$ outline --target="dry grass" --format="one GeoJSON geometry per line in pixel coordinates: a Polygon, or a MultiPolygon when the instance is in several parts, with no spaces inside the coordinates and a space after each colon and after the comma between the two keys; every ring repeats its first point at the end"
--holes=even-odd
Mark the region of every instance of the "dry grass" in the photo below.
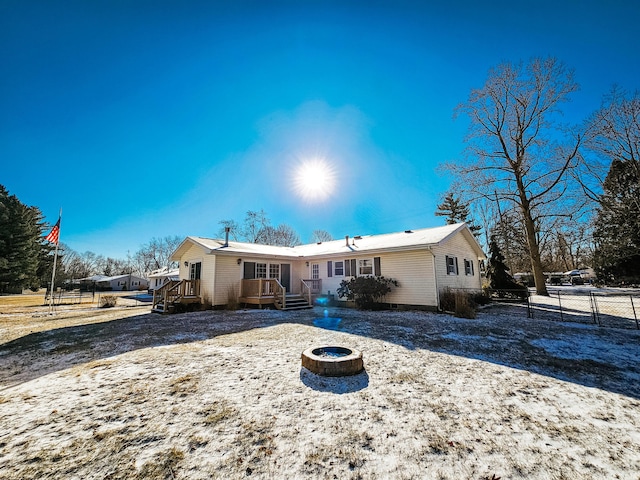
{"type": "MultiPolygon", "coordinates": [[[[10,296],[0,296],[0,344],[31,334],[63,328],[112,321],[149,312],[150,307],[132,300],[122,298],[128,296],[131,292],[118,293],[119,303],[123,306],[112,309],[97,309],[100,296],[96,295],[94,303],[57,306],[50,312],[49,306],[44,303],[44,294],[30,294],[10,296]]],[[[87,298],[91,298],[90,294],[87,298]]]]}

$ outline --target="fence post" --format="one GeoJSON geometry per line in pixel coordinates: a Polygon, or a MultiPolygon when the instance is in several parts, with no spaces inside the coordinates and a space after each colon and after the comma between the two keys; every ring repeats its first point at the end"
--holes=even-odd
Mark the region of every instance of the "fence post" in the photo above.
{"type": "Polygon", "coordinates": [[[563,316],[563,312],[562,308],[560,290],[557,291],[558,296],[558,300],[560,313],[561,321],[562,323],[564,320],[563,316]]]}
{"type": "Polygon", "coordinates": [[[634,318],[636,323],[636,327],[640,330],[640,327],[633,300],[633,296],[634,295],[630,294],[630,297],[632,309],[634,314],[634,318]]]}
{"type": "Polygon", "coordinates": [[[531,305],[531,294],[528,290],[527,292],[527,310],[528,318],[533,318],[533,309],[531,305]]]}
{"type": "Polygon", "coordinates": [[[598,323],[596,315],[595,298],[593,292],[589,292],[590,304],[590,306],[592,318],[593,323],[596,324],[598,323]]]}
{"type": "Polygon", "coordinates": [[[594,312],[596,319],[596,323],[599,325],[597,326],[602,326],[600,322],[599,312],[598,307],[597,298],[594,294],[593,298],[594,306],[594,312]]]}

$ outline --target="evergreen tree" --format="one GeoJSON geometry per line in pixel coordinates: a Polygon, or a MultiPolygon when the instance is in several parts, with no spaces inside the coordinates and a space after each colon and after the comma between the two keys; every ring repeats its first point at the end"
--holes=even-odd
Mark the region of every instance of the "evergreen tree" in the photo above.
{"type": "Polygon", "coordinates": [[[446,224],[449,225],[463,222],[467,223],[468,227],[475,236],[479,236],[480,234],[481,227],[474,224],[470,217],[471,216],[470,212],[469,205],[463,202],[460,197],[456,197],[451,191],[444,198],[441,204],[437,205],[437,210],[435,213],[436,216],[442,216],[446,217],[446,224]]]}
{"type": "Polygon", "coordinates": [[[46,254],[48,247],[44,245],[42,237],[44,226],[42,212],[36,207],[30,207],[21,203],[15,195],[10,195],[4,186],[0,185],[0,292],[9,292],[20,293],[24,287],[37,288],[40,284],[41,276],[47,268],[48,258],[46,254]]]}
{"type": "Polygon", "coordinates": [[[490,282],[489,287],[500,298],[516,296],[514,297],[526,298],[527,290],[524,286],[514,281],[505,262],[505,258],[502,253],[498,244],[496,237],[492,236],[489,247],[489,252],[490,256],[487,271],[487,276],[490,282]]]}
{"type": "MultiPolygon", "coordinates": [[[[603,105],[591,118],[589,128],[593,133],[587,145],[597,156],[590,164],[590,170],[598,174],[602,169],[591,167],[599,159],[603,161],[599,165],[606,166],[606,176],[602,182],[602,194],[597,197],[599,204],[594,222],[594,268],[600,280],[609,283],[640,283],[640,91],[630,94],[618,88],[614,88],[609,95],[605,97],[603,105]]],[[[587,195],[592,196],[596,190],[583,183],[587,195]]],[[[596,175],[596,180],[600,179],[601,175],[596,175]]],[[[593,179],[587,176],[591,184],[593,179]]]]}
{"type": "Polygon", "coordinates": [[[501,213],[492,232],[491,237],[500,249],[505,259],[505,263],[512,272],[526,272],[530,271],[531,266],[529,253],[525,230],[517,212],[510,210],[501,213]]]}
{"type": "Polygon", "coordinates": [[[594,253],[594,268],[598,277],[607,283],[616,284],[629,283],[640,284],[640,175],[640,162],[636,160],[614,160],[604,183],[604,192],[600,200],[600,204],[594,224],[594,238],[596,245],[596,249],[594,253]]]}

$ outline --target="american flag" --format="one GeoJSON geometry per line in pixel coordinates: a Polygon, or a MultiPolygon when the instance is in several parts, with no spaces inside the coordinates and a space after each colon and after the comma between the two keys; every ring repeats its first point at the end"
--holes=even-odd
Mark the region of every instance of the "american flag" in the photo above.
{"type": "Polygon", "coordinates": [[[59,240],[60,226],[60,217],[57,222],[53,227],[49,234],[44,239],[56,245],[58,245],[59,240]]]}

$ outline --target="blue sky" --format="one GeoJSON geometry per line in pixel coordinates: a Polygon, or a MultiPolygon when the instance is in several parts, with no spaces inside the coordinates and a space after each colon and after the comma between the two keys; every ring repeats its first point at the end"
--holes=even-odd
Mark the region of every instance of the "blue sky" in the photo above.
{"type": "Polygon", "coordinates": [[[38,206],[52,224],[63,207],[61,240],[75,250],[123,258],[153,237],[197,235],[215,237],[224,218],[242,222],[247,210],[265,210],[273,224],[287,223],[307,242],[315,229],[327,230],[334,236],[381,233],[440,225],[444,220],[433,214],[451,179],[436,173],[438,164],[462,158],[466,119],[453,119],[454,107],[483,84],[489,69],[504,61],[526,61],[535,56],[555,56],[573,69],[581,89],[565,109],[567,123],[580,122],[595,109],[614,83],[632,92],[640,87],[640,53],[636,36],[640,6],[628,1],[445,2],[413,1],[268,2],[236,1],[67,1],[27,2],[6,0],[0,3],[0,183],[25,204],[38,206]],[[296,166],[316,157],[327,161],[335,182],[332,195],[313,201],[301,197],[293,187],[296,166]]]}

